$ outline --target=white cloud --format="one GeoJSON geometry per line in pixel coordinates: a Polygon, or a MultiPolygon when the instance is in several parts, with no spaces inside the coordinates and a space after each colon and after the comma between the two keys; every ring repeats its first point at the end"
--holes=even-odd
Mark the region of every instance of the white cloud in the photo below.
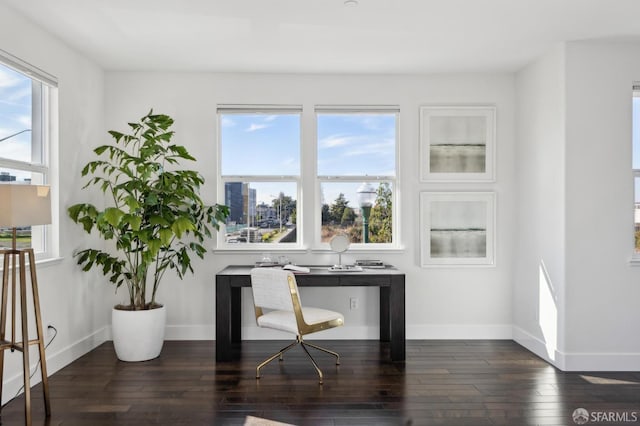
{"type": "MultiPolygon", "coordinates": [[[[19,104],[21,104],[19,101],[26,99],[30,100],[31,96],[31,88],[29,85],[28,87],[24,87],[12,90],[7,90],[8,93],[5,93],[3,97],[7,101],[11,103],[12,102],[19,104]]],[[[11,86],[14,87],[16,86],[11,86]]]]}
{"type": "Polygon", "coordinates": [[[279,117],[276,115],[269,115],[263,118],[265,122],[270,122],[275,120],[275,119],[279,117]]]}
{"type": "Polygon", "coordinates": [[[23,125],[24,125],[25,128],[30,128],[31,126],[31,116],[29,115],[19,115],[14,117],[14,120],[19,123],[23,125]]]}
{"type": "Polygon", "coordinates": [[[331,148],[335,147],[344,146],[352,143],[356,138],[351,136],[347,136],[339,134],[330,135],[320,140],[319,143],[321,149],[326,148],[331,148]]]}
{"type": "Polygon", "coordinates": [[[0,156],[11,159],[15,160],[31,162],[31,145],[26,141],[17,141],[13,139],[10,139],[3,142],[0,146],[0,156]]]}
{"type": "Polygon", "coordinates": [[[251,132],[265,128],[269,127],[269,126],[265,124],[261,124],[253,123],[246,129],[244,130],[247,132],[251,132]]]}
{"type": "Polygon", "coordinates": [[[284,158],[281,164],[282,164],[282,166],[287,168],[288,170],[291,166],[295,166],[297,164],[297,160],[295,158],[291,157],[286,157],[288,158],[284,158]]]}
{"type": "Polygon", "coordinates": [[[230,118],[226,116],[223,116],[221,120],[221,126],[224,127],[232,127],[236,125],[236,122],[230,118]]]}
{"type": "Polygon", "coordinates": [[[12,75],[5,70],[1,68],[0,69],[0,88],[9,88],[18,86],[21,82],[21,81],[17,76],[13,75],[12,75]]]}

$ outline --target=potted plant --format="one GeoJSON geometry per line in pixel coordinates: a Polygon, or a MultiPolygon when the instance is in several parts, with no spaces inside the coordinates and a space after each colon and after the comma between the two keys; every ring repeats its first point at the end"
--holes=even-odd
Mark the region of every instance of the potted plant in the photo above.
{"type": "Polygon", "coordinates": [[[126,284],[129,297],[127,304],[115,306],[112,312],[112,326],[114,345],[119,359],[127,361],[142,361],[159,356],[163,344],[166,314],[164,306],[156,301],[156,294],[164,274],[172,268],[181,280],[188,270],[192,272],[191,253],[202,258],[207,251],[203,245],[205,238],[211,237],[211,228],[218,229],[229,213],[228,207],[221,205],[205,205],[198,192],[204,180],[199,172],[180,169],[182,161],[196,161],[184,147],[171,143],[173,119],[167,115],[155,114],[151,111],[135,123],[129,123],[130,133],[108,131],[115,141],[113,145],[102,145],[94,150],[99,159],[90,162],[82,169],[82,177],[91,176],[84,187],[98,187],[107,197],[107,207],[101,208],[85,202],[68,207],[68,214],[73,221],[82,225],[87,234],[95,230],[101,238],[116,244],[109,244],[110,249],[89,248],[73,253],[85,272],[97,267],[118,288],[126,284]]]}

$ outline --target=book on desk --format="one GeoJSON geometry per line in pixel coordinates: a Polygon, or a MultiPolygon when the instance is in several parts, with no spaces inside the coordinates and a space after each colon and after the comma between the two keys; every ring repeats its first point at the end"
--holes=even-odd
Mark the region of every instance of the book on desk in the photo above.
{"type": "Polygon", "coordinates": [[[282,267],[283,270],[287,270],[292,272],[295,274],[306,273],[310,273],[310,269],[309,267],[301,266],[291,264],[287,264],[282,267]]]}

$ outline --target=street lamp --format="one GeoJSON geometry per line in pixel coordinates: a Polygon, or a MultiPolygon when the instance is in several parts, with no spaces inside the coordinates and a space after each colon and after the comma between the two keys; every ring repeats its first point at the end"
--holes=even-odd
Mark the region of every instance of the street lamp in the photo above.
{"type": "Polygon", "coordinates": [[[279,201],[280,205],[279,212],[280,210],[279,216],[280,232],[282,232],[282,195],[284,194],[280,193],[279,194],[279,201]]]}
{"type": "MultiPolygon", "coordinates": [[[[279,201],[279,209],[277,210],[278,214],[280,229],[280,233],[282,230],[282,193],[279,193],[278,197],[279,201]]],[[[273,195],[270,195],[270,197],[275,198],[273,195]]],[[[275,208],[275,201],[274,204],[274,210],[275,208]]]]}
{"type": "Polygon", "coordinates": [[[369,243],[369,236],[368,221],[371,209],[375,201],[376,196],[376,192],[372,185],[365,182],[359,187],[357,191],[358,197],[358,202],[362,212],[363,222],[363,243],[369,243]]]}
{"type": "Polygon", "coordinates": [[[1,139],[0,138],[0,142],[2,142],[11,138],[19,135],[23,133],[31,131],[31,129],[27,129],[23,130],[5,137],[1,139]]]}

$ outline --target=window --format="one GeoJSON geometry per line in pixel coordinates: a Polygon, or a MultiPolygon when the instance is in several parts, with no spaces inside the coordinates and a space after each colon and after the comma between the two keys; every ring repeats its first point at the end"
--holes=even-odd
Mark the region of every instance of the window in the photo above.
{"type": "MultiPolygon", "coordinates": [[[[55,79],[38,69],[0,50],[0,183],[51,184],[49,161],[50,141],[49,133],[50,123],[49,119],[51,92],[57,84],[55,79]]],[[[33,247],[38,258],[51,257],[53,254],[51,225],[18,228],[18,247],[33,247]]],[[[11,230],[0,228],[0,247],[11,247],[11,230]]]]}
{"type": "Polygon", "coordinates": [[[339,233],[348,235],[352,244],[373,245],[379,247],[392,246],[396,241],[397,229],[394,213],[397,183],[396,178],[396,160],[398,107],[366,108],[348,108],[316,107],[317,135],[317,178],[320,197],[317,213],[317,241],[321,244],[326,243],[335,235],[339,233]]]}
{"type": "Polygon", "coordinates": [[[224,200],[219,200],[230,207],[230,214],[224,227],[224,232],[219,233],[219,246],[236,247],[272,246],[277,243],[292,247],[300,244],[298,205],[301,169],[300,152],[301,129],[300,125],[302,108],[298,106],[232,106],[218,107],[220,175],[219,193],[224,195],[224,200]]]}
{"type": "Polygon", "coordinates": [[[398,107],[348,107],[318,106],[303,120],[305,113],[301,106],[251,106],[226,105],[218,107],[219,201],[230,207],[230,214],[222,232],[218,233],[218,247],[233,249],[254,249],[258,247],[280,249],[303,248],[303,241],[312,243],[317,248],[326,248],[333,235],[347,233],[354,247],[383,249],[397,247],[398,226],[395,219],[397,202],[397,157],[398,107]],[[302,221],[305,216],[316,223],[303,228],[302,221]],[[314,235],[303,235],[304,228],[314,235]],[[307,135],[304,145],[301,135],[307,135]]]}

